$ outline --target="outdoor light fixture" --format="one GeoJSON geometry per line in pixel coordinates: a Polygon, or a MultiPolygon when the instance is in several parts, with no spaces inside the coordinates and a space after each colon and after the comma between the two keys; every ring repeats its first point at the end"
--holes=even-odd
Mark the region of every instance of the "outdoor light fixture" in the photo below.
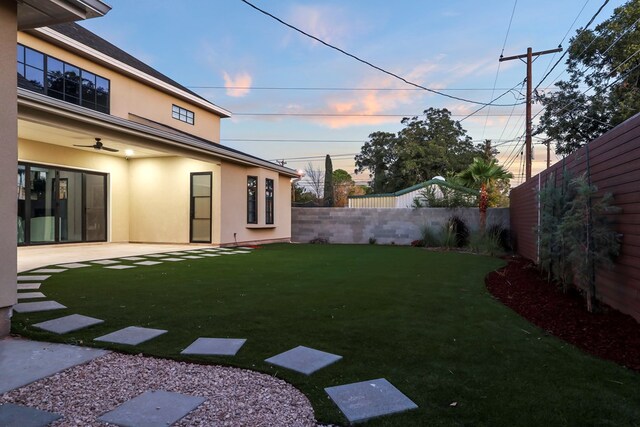
{"type": "Polygon", "coordinates": [[[125,158],[127,158],[127,159],[132,156],[134,155],[134,151],[130,149],[126,149],[124,153],[125,154],[125,158]]]}

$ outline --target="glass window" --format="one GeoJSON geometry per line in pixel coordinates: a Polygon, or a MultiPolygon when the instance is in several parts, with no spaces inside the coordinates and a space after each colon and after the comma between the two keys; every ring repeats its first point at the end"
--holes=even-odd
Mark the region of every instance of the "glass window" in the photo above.
{"type": "Polygon", "coordinates": [[[18,86],[27,89],[44,93],[49,96],[109,114],[109,103],[110,81],[73,65],[41,53],[22,45],[17,44],[17,71],[19,75],[18,86]],[[46,77],[45,74],[45,61],[46,63],[46,77]]]}
{"type": "Polygon", "coordinates": [[[172,118],[179,120],[192,125],[194,124],[194,116],[195,118],[194,112],[185,109],[176,105],[172,105],[172,118]]]}
{"type": "Polygon", "coordinates": [[[266,178],[265,183],[265,215],[266,213],[265,222],[267,224],[274,224],[274,180],[266,178]]]}
{"type": "Polygon", "coordinates": [[[191,173],[191,231],[190,242],[211,243],[211,216],[212,176],[211,172],[201,172],[199,173],[191,173]]]}
{"type": "Polygon", "coordinates": [[[254,176],[249,176],[247,180],[247,223],[252,224],[258,224],[257,213],[257,185],[258,179],[254,176]]]}

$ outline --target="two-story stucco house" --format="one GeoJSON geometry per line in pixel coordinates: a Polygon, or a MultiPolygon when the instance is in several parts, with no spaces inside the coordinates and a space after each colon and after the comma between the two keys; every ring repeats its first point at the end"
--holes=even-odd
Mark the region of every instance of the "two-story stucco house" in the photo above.
{"type": "Polygon", "coordinates": [[[6,333],[7,317],[15,300],[15,246],[99,242],[206,243],[226,245],[290,240],[290,180],[297,175],[295,171],[221,145],[220,140],[220,120],[231,116],[229,112],[205,99],[72,21],[105,15],[110,7],[98,0],[23,0],[3,2],[0,8],[0,94],[3,98],[0,122],[4,157],[0,162],[0,206],[3,222],[0,228],[0,329],[6,333]]]}

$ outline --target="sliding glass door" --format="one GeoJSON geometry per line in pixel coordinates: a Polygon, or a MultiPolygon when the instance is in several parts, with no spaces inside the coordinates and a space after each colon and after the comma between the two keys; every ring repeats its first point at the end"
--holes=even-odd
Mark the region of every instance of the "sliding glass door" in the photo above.
{"type": "Polygon", "coordinates": [[[18,164],[17,193],[18,202],[17,223],[18,245],[28,245],[74,242],[106,241],[107,208],[106,210],[107,183],[105,174],[72,170],[29,164],[18,164]]]}

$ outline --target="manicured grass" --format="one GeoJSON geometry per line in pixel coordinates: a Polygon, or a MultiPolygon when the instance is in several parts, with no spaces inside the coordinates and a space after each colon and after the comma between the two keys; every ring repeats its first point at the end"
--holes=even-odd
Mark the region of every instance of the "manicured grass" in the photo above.
{"type": "Polygon", "coordinates": [[[412,247],[327,245],[269,245],[246,255],[222,256],[118,271],[95,267],[72,270],[51,277],[41,286],[44,294],[70,308],[54,312],[14,315],[14,332],[36,339],[80,343],[151,355],[243,367],[273,374],[294,384],[310,398],[320,422],[345,424],[345,419],[323,391],[325,387],[385,377],[421,408],[413,411],[372,420],[367,425],[401,426],[414,425],[612,425],[633,425],[640,420],[640,375],[612,363],[596,359],[541,331],[490,297],[482,280],[487,273],[503,265],[502,260],[469,254],[432,252],[412,247]],[[344,359],[308,377],[266,364],[264,359],[299,345],[342,355],[344,359]],[[248,338],[236,357],[182,357],[179,352],[198,337],[248,338]],[[167,329],[169,333],[136,347],[99,345],[91,339],[130,325],[167,329]],[[34,323],[74,313],[106,319],[105,324],[61,336],[45,333],[29,326],[34,323]]]}

